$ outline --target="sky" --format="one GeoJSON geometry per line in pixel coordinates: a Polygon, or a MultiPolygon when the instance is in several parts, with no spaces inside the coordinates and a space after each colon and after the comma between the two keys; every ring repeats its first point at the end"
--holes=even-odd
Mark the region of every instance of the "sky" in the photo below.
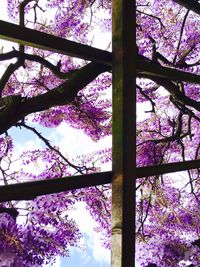
{"type": "Polygon", "coordinates": [[[75,267],[81,266],[86,267],[110,267],[110,251],[102,247],[100,243],[100,236],[96,233],[92,229],[95,225],[88,212],[84,207],[84,203],[79,203],[76,211],[72,211],[71,215],[76,221],[80,229],[84,236],[85,248],[82,252],[80,249],[72,248],[70,251],[70,257],[64,259],[62,258],[58,258],[56,264],[49,266],[58,267],[68,267],[66,266],[75,267]]]}
{"type": "MultiPolygon", "coordinates": [[[[101,235],[92,230],[97,226],[85,208],[85,204],[80,202],[75,207],[75,209],[68,212],[68,216],[74,219],[79,227],[80,231],[83,235],[82,243],[84,244],[84,249],[72,248],[70,250],[70,257],[64,258],[58,257],[55,264],[49,265],[46,267],[68,267],[66,266],[75,267],[81,266],[86,267],[110,267],[110,251],[106,249],[101,246],[101,235]]],[[[65,124],[61,124],[58,128],[50,129],[41,127],[37,127],[39,131],[45,133],[48,140],[51,140],[52,144],[55,144],[62,148],[62,152],[66,153],[69,159],[78,153],[86,153],[94,151],[100,147],[104,147],[104,145],[111,146],[111,138],[107,138],[103,140],[98,144],[91,141],[91,139],[78,131],[69,127],[69,126],[65,124]]],[[[30,150],[42,145],[41,141],[31,133],[24,130],[20,130],[13,127],[9,130],[9,134],[11,134],[14,138],[14,143],[16,147],[17,153],[19,156],[25,147],[29,147],[30,150]]],[[[106,166],[110,170],[111,166],[106,166]]]]}
{"type": "MultiPolygon", "coordinates": [[[[67,214],[75,219],[79,227],[80,231],[84,234],[85,249],[83,252],[79,249],[71,249],[70,257],[65,259],[60,258],[57,263],[58,264],[52,267],[68,267],[66,266],[75,267],[79,266],[88,267],[110,267],[110,251],[103,248],[101,245],[100,235],[92,230],[96,225],[90,216],[83,203],[79,203],[76,207],[76,210],[71,211],[67,214]]],[[[54,131],[49,135],[50,140],[62,147],[63,151],[67,151],[68,157],[70,158],[79,153],[88,153],[105,146],[110,147],[111,145],[111,138],[107,138],[99,142],[98,144],[91,141],[91,139],[79,131],[71,128],[67,124],[63,124],[54,131]]],[[[109,170],[111,167],[108,166],[109,170]]]]}

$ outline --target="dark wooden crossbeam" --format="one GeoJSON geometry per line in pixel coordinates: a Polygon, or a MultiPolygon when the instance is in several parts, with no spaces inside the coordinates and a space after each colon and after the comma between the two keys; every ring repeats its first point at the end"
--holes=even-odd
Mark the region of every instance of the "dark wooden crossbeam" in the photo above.
{"type": "Polygon", "coordinates": [[[147,177],[149,176],[160,175],[164,174],[177,172],[189,170],[197,168],[200,168],[200,160],[190,160],[192,161],[187,161],[181,162],[171,163],[154,166],[142,167],[137,168],[136,170],[136,174],[137,178],[147,177]]]}
{"type": "Polygon", "coordinates": [[[107,65],[111,65],[111,53],[106,51],[89,46],[78,43],[61,38],[45,33],[37,31],[32,29],[21,27],[18,25],[7,22],[0,20],[0,38],[6,40],[19,43],[20,44],[34,47],[66,55],[83,59],[90,61],[93,61],[107,65]]]}
{"type": "Polygon", "coordinates": [[[196,0],[175,0],[173,1],[188,9],[193,11],[194,12],[198,14],[200,14],[200,3],[196,0]]]}
{"type": "MultiPolygon", "coordinates": [[[[107,65],[111,66],[112,57],[112,53],[92,47],[64,39],[48,34],[31,29],[21,27],[17,25],[0,20],[0,38],[10,41],[16,42],[20,44],[26,45],[43,49],[79,58],[101,63],[107,65]]],[[[158,64],[152,62],[148,62],[144,60],[145,59],[141,57],[137,59],[136,71],[138,76],[147,77],[151,79],[151,77],[158,77],[171,80],[180,80],[182,81],[200,84],[200,76],[190,73],[173,69],[171,68],[163,67],[158,64]]]]}
{"type": "MultiPolygon", "coordinates": [[[[59,178],[47,180],[42,180],[8,185],[0,186],[0,202],[15,200],[25,200],[32,199],[38,196],[61,192],[69,190],[83,188],[91,186],[96,186],[98,185],[111,183],[112,179],[112,171],[85,175],[59,178]]],[[[165,174],[166,173],[171,173],[193,169],[200,168],[200,160],[193,160],[189,161],[175,163],[170,163],[157,166],[142,167],[136,168],[136,178],[140,178],[149,176],[165,174]]]]}
{"type": "Polygon", "coordinates": [[[68,190],[77,189],[104,184],[111,183],[112,177],[112,172],[103,172],[101,173],[97,173],[85,175],[76,176],[59,178],[52,179],[27,182],[2,186],[0,186],[0,202],[8,201],[13,200],[28,200],[33,199],[38,196],[56,193],[63,192],[68,190]]]}

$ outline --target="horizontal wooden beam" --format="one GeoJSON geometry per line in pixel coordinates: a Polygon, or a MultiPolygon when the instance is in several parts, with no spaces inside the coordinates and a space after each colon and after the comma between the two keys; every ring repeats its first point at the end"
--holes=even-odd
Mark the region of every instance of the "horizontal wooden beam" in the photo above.
{"type": "Polygon", "coordinates": [[[0,20],[0,39],[8,40],[9,41],[16,42],[20,44],[38,48],[66,55],[100,63],[111,66],[112,56],[110,52],[99,49],[89,46],[85,45],[58,37],[45,33],[37,31],[32,29],[20,27],[19,25],[14,24],[0,20]]]}
{"type": "Polygon", "coordinates": [[[200,160],[190,160],[192,161],[188,161],[180,162],[170,163],[159,165],[153,166],[141,167],[137,168],[136,172],[137,178],[147,177],[149,176],[160,175],[164,174],[177,172],[189,170],[193,169],[200,168],[200,160]]]}
{"type": "MultiPolygon", "coordinates": [[[[111,66],[112,64],[112,53],[110,52],[99,49],[71,41],[57,37],[52,35],[27,28],[24,28],[14,24],[0,20],[0,39],[4,39],[10,41],[16,42],[20,44],[26,45],[66,55],[83,59],[100,63],[111,66]]],[[[151,62],[152,61],[147,62],[144,57],[140,56],[137,59],[137,63],[136,67],[138,76],[145,77],[151,79],[151,77],[158,77],[171,80],[176,80],[200,84],[200,76],[190,73],[166,67],[161,66],[158,64],[151,62]]]]}
{"type": "Polygon", "coordinates": [[[184,7],[188,9],[193,11],[194,12],[198,14],[200,14],[200,3],[195,0],[175,0],[173,1],[184,7]]]}
{"type": "Polygon", "coordinates": [[[101,173],[97,173],[85,175],[76,176],[59,178],[52,179],[27,182],[2,186],[0,186],[0,202],[3,202],[13,200],[28,200],[33,199],[38,196],[56,193],[62,192],[74,189],[77,189],[104,184],[111,183],[112,177],[112,172],[103,172],[101,173]]]}
{"type": "MultiPolygon", "coordinates": [[[[112,179],[112,171],[85,175],[59,178],[47,180],[34,181],[30,182],[26,182],[15,184],[0,186],[0,202],[15,200],[27,200],[32,199],[38,196],[61,192],[69,190],[78,189],[86,187],[94,186],[111,183],[112,179]]],[[[136,169],[136,177],[139,178],[176,172],[188,170],[198,168],[200,168],[200,160],[193,160],[189,161],[173,163],[170,163],[156,166],[140,167],[136,169]]]]}

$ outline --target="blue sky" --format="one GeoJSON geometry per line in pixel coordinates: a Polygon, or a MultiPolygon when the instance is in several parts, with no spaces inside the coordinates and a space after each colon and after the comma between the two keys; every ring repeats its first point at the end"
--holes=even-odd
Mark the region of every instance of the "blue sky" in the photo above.
{"type": "Polygon", "coordinates": [[[55,264],[47,267],[80,267],[78,266],[87,267],[110,267],[110,251],[102,247],[101,242],[101,234],[94,231],[93,228],[97,226],[90,216],[88,211],[85,208],[85,204],[80,202],[76,206],[74,210],[69,211],[68,215],[76,220],[76,224],[77,223],[83,236],[82,242],[83,246],[83,249],[75,248],[70,248],[70,257],[64,258],[58,258],[55,264]]]}
{"type": "Polygon", "coordinates": [[[68,267],[66,266],[75,267],[81,266],[84,267],[109,267],[110,265],[110,263],[109,262],[105,262],[102,258],[102,261],[96,260],[94,257],[91,249],[89,249],[85,252],[82,252],[79,250],[74,249],[72,252],[70,257],[69,258],[61,259],[61,263],[60,267],[68,267]]]}
{"type": "MultiPolygon", "coordinates": [[[[70,257],[64,258],[58,258],[55,264],[48,266],[55,267],[65,267],[69,266],[72,267],[76,267],[80,266],[87,267],[91,266],[96,267],[110,267],[110,251],[106,249],[101,246],[101,235],[93,230],[97,225],[93,220],[88,212],[85,208],[85,204],[80,202],[74,208],[68,212],[69,217],[75,219],[83,236],[82,244],[84,244],[84,249],[72,248],[70,252],[70,257]]],[[[60,127],[51,129],[40,127],[36,128],[45,135],[47,139],[52,141],[52,145],[54,144],[58,145],[62,148],[64,153],[67,153],[69,158],[77,153],[78,150],[84,154],[88,150],[92,151],[98,149],[97,144],[92,144],[90,139],[76,130],[70,128],[66,125],[61,125],[60,127]]],[[[9,134],[14,137],[14,144],[19,155],[25,148],[34,149],[38,148],[42,146],[42,142],[33,134],[29,131],[13,127],[9,130],[9,134]]]]}

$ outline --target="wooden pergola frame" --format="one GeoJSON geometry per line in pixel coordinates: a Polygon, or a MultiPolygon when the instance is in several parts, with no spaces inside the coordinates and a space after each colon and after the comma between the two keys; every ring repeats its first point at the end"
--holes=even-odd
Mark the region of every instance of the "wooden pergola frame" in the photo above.
{"type": "MultiPolygon", "coordinates": [[[[47,50],[112,66],[113,82],[113,164],[112,171],[93,174],[70,177],[65,177],[49,180],[43,180],[10,185],[0,186],[0,202],[15,200],[27,200],[42,195],[60,192],[72,189],[94,186],[108,183],[112,183],[112,252],[111,267],[130,267],[135,266],[135,231],[134,227],[135,217],[135,182],[136,178],[174,172],[182,171],[196,168],[200,168],[200,161],[198,160],[167,164],[156,166],[136,168],[136,101],[135,90],[130,90],[135,88],[136,75],[145,73],[151,76],[162,77],[169,79],[174,78],[190,82],[197,82],[197,76],[187,73],[162,67],[158,68],[145,63],[136,58],[136,43],[135,0],[112,0],[113,42],[113,48],[112,53],[63,39],[44,33],[29,29],[10,23],[4,21],[0,21],[0,38],[22,44],[47,50]]],[[[188,9],[200,14],[200,4],[195,0],[173,0],[188,9]]]]}

